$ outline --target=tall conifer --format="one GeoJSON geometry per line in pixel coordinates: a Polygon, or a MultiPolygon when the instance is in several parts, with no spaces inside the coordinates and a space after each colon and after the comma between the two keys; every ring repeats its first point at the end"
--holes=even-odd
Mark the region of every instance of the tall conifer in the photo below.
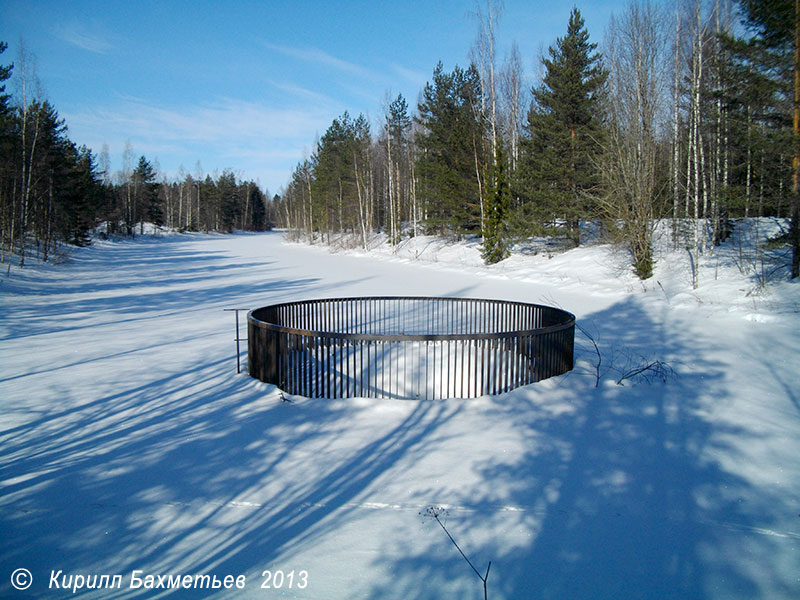
{"type": "MultiPolygon", "coordinates": [[[[791,170],[792,179],[791,202],[791,235],[792,255],[791,278],[800,277],[800,0],[740,0],[749,24],[756,32],[760,43],[774,54],[777,64],[783,63],[792,74],[792,89],[789,95],[793,100],[790,105],[792,117],[791,170]]],[[[772,72],[780,73],[781,69],[773,68],[772,72]]]]}
{"type": "Polygon", "coordinates": [[[480,78],[474,66],[464,70],[456,66],[452,73],[445,72],[441,61],[435,69],[432,82],[425,85],[417,119],[422,128],[417,140],[420,152],[417,168],[420,180],[420,193],[426,205],[426,223],[429,229],[438,233],[456,235],[467,232],[479,232],[482,213],[481,185],[486,163],[486,152],[484,148],[486,125],[480,110],[480,78]]]}
{"type": "Polygon", "coordinates": [[[601,63],[601,57],[595,50],[597,45],[589,42],[589,34],[578,9],[574,8],[571,13],[566,36],[558,39],[548,50],[549,57],[542,57],[545,74],[541,85],[533,90],[533,103],[528,115],[527,139],[523,141],[523,155],[520,173],[519,194],[537,206],[536,214],[543,220],[566,219],[570,237],[577,246],[579,242],[579,219],[587,213],[585,193],[598,183],[595,161],[601,150],[600,139],[603,128],[600,99],[608,75],[601,63]]]}

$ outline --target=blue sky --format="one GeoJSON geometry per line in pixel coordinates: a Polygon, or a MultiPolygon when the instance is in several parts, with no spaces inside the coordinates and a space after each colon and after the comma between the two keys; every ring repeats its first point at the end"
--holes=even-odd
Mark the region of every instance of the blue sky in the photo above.
{"type": "MultiPolygon", "coordinates": [[[[144,155],[172,177],[181,167],[194,174],[198,160],[205,174],[230,168],[241,177],[255,180],[274,194],[288,181],[294,165],[312,150],[313,142],[341,112],[366,113],[376,127],[388,94],[403,93],[412,109],[439,59],[447,69],[468,64],[469,50],[477,35],[476,0],[311,2],[301,0],[249,2],[160,1],[38,1],[0,0],[0,39],[10,44],[0,61],[4,65],[16,60],[21,39],[33,57],[44,95],[66,120],[72,140],[97,152],[107,143],[113,171],[120,169],[125,142],[129,139],[135,156],[144,155]]],[[[499,62],[515,40],[521,52],[529,86],[538,72],[537,55],[565,33],[572,1],[506,0],[497,35],[499,62]]],[[[593,40],[600,42],[612,11],[620,12],[625,0],[602,0],[578,4],[593,40]]]]}

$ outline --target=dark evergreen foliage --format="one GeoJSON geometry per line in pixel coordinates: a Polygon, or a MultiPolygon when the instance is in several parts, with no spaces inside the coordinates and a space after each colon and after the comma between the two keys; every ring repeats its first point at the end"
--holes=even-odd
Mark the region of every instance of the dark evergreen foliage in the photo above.
{"type": "MultiPolygon", "coordinates": [[[[2,244],[3,256],[8,251],[17,254],[21,267],[32,248],[42,260],[48,260],[59,242],[83,245],[90,243],[89,233],[96,224],[103,197],[103,190],[96,172],[93,155],[86,147],[77,148],[68,138],[66,125],[50,102],[34,99],[27,106],[9,107],[9,98],[0,90],[0,202],[2,244]]],[[[10,74],[10,67],[4,67],[0,75],[4,77],[10,74]]]]}
{"type": "Polygon", "coordinates": [[[272,228],[272,224],[267,222],[267,216],[264,194],[254,185],[249,188],[248,199],[245,209],[249,209],[251,212],[250,220],[252,227],[255,231],[264,231],[272,228]]]}
{"type": "Polygon", "coordinates": [[[607,76],[594,43],[589,43],[589,35],[579,11],[576,7],[571,13],[566,36],[558,39],[548,50],[549,57],[541,59],[546,72],[541,85],[533,90],[533,103],[529,113],[517,181],[517,192],[527,202],[535,207],[532,212],[543,222],[563,219],[567,222],[570,236],[575,244],[579,243],[579,220],[592,212],[586,196],[599,182],[595,161],[601,150],[601,140],[603,129],[601,98],[607,76]]]}
{"type": "Polygon", "coordinates": [[[465,71],[456,66],[452,73],[446,73],[441,61],[434,70],[432,82],[426,84],[421,102],[418,107],[418,123],[422,128],[417,137],[419,156],[417,164],[420,181],[420,195],[425,205],[426,223],[429,230],[444,235],[458,235],[464,233],[480,233],[482,209],[480,189],[481,179],[487,163],[485,150],[486,124],[480,110],[481,101],[480,78],[474,65],[465,71]]]}
{"type": "MultiPolygon", "coordinates": [[[[759,111],[758,119],[765,124],[759,134],[764,161],[772,172],[766,179],[770,182],[783,182],[788,174],[791,181],[791,192],[789,197],[791,220],[790,240],[792,248],[791,278],[800,277],[800,6],[795,0],[740,0],[746,23],[754,34],[749,40],[735,40],[731,42],[734,65],[742,87],[729,86],[728,91],[739,104],[759,111]]],[[[784,194],[781,188],[776,193],[779,203],[784,194]]],[[[748,125],[752,122],[748,113],[748,125]]]]}
{"type": "Polygon", "coordinates": [[[486,221],[482,251],[482,257],[487,264],[496,263],[508,257],[510,253],[508,225],[507,221],[511,200],[509,184],[506,172],[507,167],[502,142],[498,142],[496,155],[490,173],[489,179],[491,183],[488,194],[486,221]]]}
{"type": "Polygon", "coordinates": [[[59,215],[60,237],[71,244],[82,246],[91,243],[89,232],[96,226],[96,218],[106,192],[101,186],[95,163],[95,159],[90,150],[84,146],[78,148],[70,141],[66,139],[64,152],[61,158],[61,176],[57,180],[60,191],[56,196],[58,203],[56,207],[59,215]]]}
{"type": "Polygon", "coordinates": [[[136,214],[145,215],[145,219],[150,222],[159,227],[164,224],[164,218],[162,209],[159,200],[158,192],[159,186],[157,180],[157,173],[147,159],[141,155],[133,175],[134,179],[134,187],[136,196],[135,201],[137,208],[136,214]]]}

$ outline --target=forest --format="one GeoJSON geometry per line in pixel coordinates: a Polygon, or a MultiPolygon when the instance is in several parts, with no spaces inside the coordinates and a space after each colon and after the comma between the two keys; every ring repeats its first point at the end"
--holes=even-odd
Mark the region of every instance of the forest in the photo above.
{"type": "MultiPolygon", "coordinates": [[[[515,43],[500,61],[495,33],[504,11],[497,0],[482,0],[476,12],[478,32],[466,66],[436,64],[415,108],[401,95],[387,98],[377,121],[345,112],[333,119],[308,156],[299,161],[284,189],[272,197],[252,181],[242,181],[230,170],[214,175],[180,173],[169,179],[152,162],[126,148],[121,172],[109,173],[107,148],[96,154],[71,142],[54,105],[24,92],[13,97],[0,90],[0,211],[3,261],[24,259],[32,252],[45,261],[60,244],[89,244],[92,235],[138,235],[146,222],[182,231],[223,231],[285,228],[291,238],[320,243],[346,242],[369,250],[377,236],[393,246],[412,236],[479,237],[485,263],[501,262],[518,242],[542,236],[567,248],[598,239],[618,243],[630,253],[632,268],[642,280],[653,276],[653,234],[668,219],[673,245],[687,249],[695,265],[725,239],[740,218],[779,216],[791,224],[775,244],[786,249],[785,276],[800,275],[800,2],[796,0],[693,0],[672,5],[633,0],[611,18],[601,39],[588,31],[579,9],[574,7],[563,33],[539,56],[540,78],[531,88],[524,83],[523,59],[515,43]]],[[[25,75],[20,65],[0,66],[0,82],[25,75]]]]}
{"type": "MultiPolygon", "coordinates": [[[[273,227],[268,211],[273,203],[254,181],[240,181],[231,169],[212,175],[204,174],[198,165],[194,175],[181,171],[171,179],[160,173],[156,162],[134,154],[129,142],[124,146],[122,170],[111,173],[107,146],[97,155],[85,146],[79,147],[69,139],[67,125],[50,102],[38,97],[33,79],[28,80],[24,55],[19,64],[0,66],[0,198],[1,262],[17,261],[21,267],[31,254],[38,260],[46,261],[65,244],[83,246],[91,243],[93,236],[134,236],[145,232],[145,224],[180,231],[205,231],[264,230],[273,227]],[[16,70],[19,93],[14,99],[5,91],[5,83],[16,70]]],[[[0,60],[8,45],[0,42],[0,60]]]]}

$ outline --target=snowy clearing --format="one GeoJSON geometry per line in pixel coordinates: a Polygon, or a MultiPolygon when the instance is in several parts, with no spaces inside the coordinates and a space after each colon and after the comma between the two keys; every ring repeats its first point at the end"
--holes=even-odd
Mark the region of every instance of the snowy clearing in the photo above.
{"type": "Polygon", "coordinates": [[[421,515],[430,505],[447,507],[443,522],[479,571],[492,561],[488,587],[491,600],[529,598],[798,598],[800,588],[800,286],[786,281],[759,288],[752,275],[743,275],[734,240],[701,264],[700,288],[692,291],[686,252],[661,251],[655,277],[643,285],[626,269],[626,258],[606,246],[581,248],[551,257],[516,255],[492,268],[481,267],[477,245],[420,240],[366,254],[293,244],[274,234],[148,236],[75,250],[68,264],[14,269],[0,279],[0,532],[0,597],[117,598],[483,598],[482,584],[435,522],[421,515]],[[557,305],[572,312],[600,346],[600,382],[595,386],[597,354],[585,336],[576,336],[576,369],[568,374],[495,397],[424,402],[379,399],[280,401],[277,389],[235,372],[232,309],[306,298],[386,294],[486,297],[557,305]],[[245,589],[130,589],[132,571],[158,575],[246,575],[245,589]],[[116,590],[47,590],[52,571],[62,576],[120,574],[123,586],[116,590]],[[664,382],[614,382],[627,366],[653,359],[667,362],[675,373],[664,382]],[[34,582],[24,593],[11,588],[10,574],[21,567],[30,570],[34,582]],[[262,577],[265,570],[296,573],[292,586],[262,577]]]}

